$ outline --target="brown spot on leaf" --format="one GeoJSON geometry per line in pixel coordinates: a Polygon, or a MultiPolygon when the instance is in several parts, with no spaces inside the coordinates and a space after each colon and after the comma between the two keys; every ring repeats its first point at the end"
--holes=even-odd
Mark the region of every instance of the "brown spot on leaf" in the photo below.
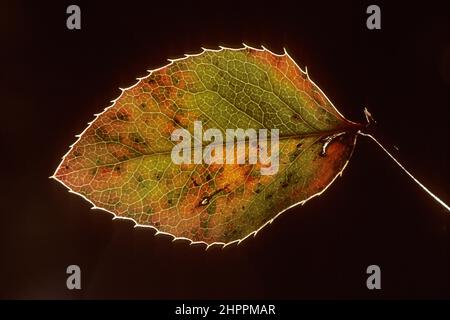
{"type": "Polygon", "coordinates": [[[118,120],[125,121],[130,121],[131,115],[130,117],[130,113],[124,108],[121,108],[117,113],[116,115],[118,120]]]}

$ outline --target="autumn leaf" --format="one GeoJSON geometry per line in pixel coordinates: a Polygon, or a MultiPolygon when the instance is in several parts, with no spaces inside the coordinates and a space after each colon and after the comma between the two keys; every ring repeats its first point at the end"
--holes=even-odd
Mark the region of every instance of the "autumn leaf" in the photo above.
{"type": "MultiPolygon", "coordinates": [[[[199,54],[172,61],[169,65],[152,71],[133,86],[124,90],[119,98],[94,119],[64,157],[53,176],[73,192],[82,196],[98,208],[106,210],[118,217],[132,219],[137,225],[154,227],[158,232],[207,244],[227,244],[239,241],[260,230],[288,208],[305,202],[323,192],[344,170],[352,153],[358,132],[363,126],[345,119],[324,94],[286,52],[280,56],[265,49],[256,49],[246,46],[240,49],[222,48],[218,50],[205,49],[199,54]],[[275,143],[279,151],[277,169],[271,174],[262,174],[263,163],[210,163],[175,164],[171,156],[176,143],[171,136],[175,129],[184,129],[193,136],[195,123],[201,123],[204,130],[215,128],[225,136],[227,129],[278,129],[279,141],[275,143]]],[[[261,147],[249,139],[244,141],[247,152],[261,147]]],[[[223,150],[235,150],[237,146],[223,143],[223,150]]],[[[267,148],[273,151],[275,146],[272,142],[267,148]]],[[[206,144],[201,141],[200,149],[206,144]]]]}

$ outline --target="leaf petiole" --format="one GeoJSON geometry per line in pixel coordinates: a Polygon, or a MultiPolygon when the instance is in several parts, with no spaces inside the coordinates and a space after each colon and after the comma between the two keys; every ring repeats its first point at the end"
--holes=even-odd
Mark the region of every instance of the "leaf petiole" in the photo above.
{"type": "Polygon", "coordinates": [[[389,151],[373,136],[370,134],[364,133],[358,130],[358,134],[368,137],[373,141],[392,159],[408,176],[426,192],[432,197],[433,197],[435,201],[442,205],[447,211],[450,211],[450,207],[442,200],[433,193],[424,185],[407,170],[389,151]]]}

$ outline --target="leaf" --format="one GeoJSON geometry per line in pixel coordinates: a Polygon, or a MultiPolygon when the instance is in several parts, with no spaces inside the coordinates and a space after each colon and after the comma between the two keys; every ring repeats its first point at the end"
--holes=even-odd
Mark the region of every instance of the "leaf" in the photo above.
{"type": "MultiPolygon", "coordinates": [[[[322,92],[298,66],[288,54],[277,55],[264,48],[256,49],[246,46],[240,49],[223,48],[219,50],[203,49],[202,53],[173,61],[167,66],[154,70],[131,87],[123,90],[122,94],[91,123],[64,157],[53,177],[70,189],[93,203],[96,208],[104,209],[118,217],[131,219],[139,225],[155,227],[158,232],[207,244],[227,244],[240,241],[274,220],[280,213],[321,193],[342,173],[353,151],[358,131],[362,126],[345,119],[322,92]],[[279,129],[279,168],[273,175],[261,175],[262,164],[174,164],[170,153],[177,142],[171,141],[171,133],[178,128],[184,128],[194,135],[194,121],[201,121],[204,129],[217,128],[225,135],[226,129],[279,129]]],[[[247,140],[246,150],[260,147],[247,140]]],[[[224,149],[237,147],[233,145],[223,144],[224,149]]],[[[275,144],[269,144],[268,150],[274,150],[275,144]]]]}

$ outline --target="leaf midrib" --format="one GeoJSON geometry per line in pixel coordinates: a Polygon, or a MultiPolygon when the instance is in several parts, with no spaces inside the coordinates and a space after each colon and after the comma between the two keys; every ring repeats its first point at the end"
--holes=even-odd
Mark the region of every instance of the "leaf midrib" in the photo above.
{"type": "MultiPolygon", "coordinates": [[[[319,137],[312,145],[313,145],[322,140],[321,138],[325,138],[332,135],[339,133],[347,133],[352,131],[356,131],[356,129],[352,127],[348,127],[346,128],[341,128],[334,130],[326,131],[322,131],[315,133],[302,134],[288,135],[280,136],[279,141],[292,139],[292,140],[309,138],[314,137],[319,137]]],[[[166,155],[170,154],[173,150],[167,150],[169,151],[164,151],[145,154],[146,153],[142,153],[135,157],[120,161],[87,167],[77,170],[76,170],[63,174],[57,176],[61,177],[66,176],[72,174],[85,170],[89,170],[102,167],[109,166],[115,166],[129,161],[133,161],[139,158],[153,156],[166,155]]],[[[106,143],[119,144],[123,146],[132,150],[137,151],[136,149],[132,147],[119,142],[114,141],[110,141],[106,143]]],[[[234,143],[245,141],[247,144],[254,140],[246,139],[244,140],[235,140],[234,143]]],[[[201,149],[202,149],[208,146],[217,146],[214,144],[209,143],[207,144],[202,144],[201,149]]],[[[193,151],[197,148],[191,147],[191,151],[193,151]]],[[[226,143],[223,143],[221,145],[225,147],[226,143]]],[[[268,137],[267,141],[271,140],[268,137]]]]}

